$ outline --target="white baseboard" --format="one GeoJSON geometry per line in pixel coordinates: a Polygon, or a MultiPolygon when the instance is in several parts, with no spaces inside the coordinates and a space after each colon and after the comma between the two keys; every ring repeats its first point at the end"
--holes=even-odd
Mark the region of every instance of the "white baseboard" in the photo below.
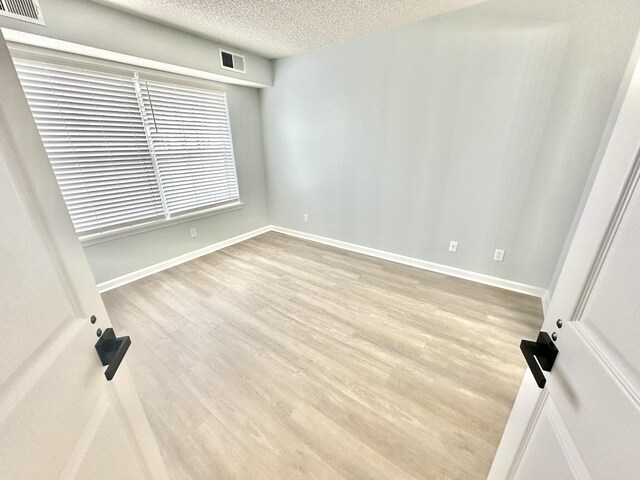
{"type": "Polygon", "coordinates": [[[267,232],[273,231],[358,253],[426,270],[448,275],[512,291],[542,298],[543,309],[546,313],[548,299],[547,290],[542,288],[444,265],[371,248],[342,241],[277,226],[269,225],[179,256],[98,284],[98,289],[100,293],[116,288],[161,271],[246,240],[267,232]]]}
{"type": "Polygon", "coordinates": [[[271,226],[271,230],[281,233],[316,242],[351,251],[398,263],[463,279],[537,297],[543,299],[547,298],[547,290],[542,288],[474,272],[427,261],[388,252],[346,242],[277,226],[271,226]]]}
{"type": "Polygon", "coordinates": [[[249,239],[272,230],[271,226],[266,226],[237,236],[236,236],[196,250],[144,268],[104,282],[97,285],[99,292],[102,293],[107,291],[124,285],[161,271],[186,262],[221,249],[249,239]]]}

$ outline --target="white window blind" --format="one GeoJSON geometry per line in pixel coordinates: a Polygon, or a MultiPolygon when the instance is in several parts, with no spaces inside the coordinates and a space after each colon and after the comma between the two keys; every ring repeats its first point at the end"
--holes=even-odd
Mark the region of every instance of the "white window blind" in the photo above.
{"type": "Polygon", "coordinates": [[[140,84],[144,118],[149,130],[153,154],[156,160],[167,208],[170,215],[199,208],[204,206],[237,199],[239,195],[226,97],[224,93],[174,85],[141,79],[140,84]]]}
{"type": "Polygon", "coordinates": [[[225,93],[142,80],[135,73],[119,75],[104,71],[72,67],[39,61],[13,58],[19,77],[76,230],[83,237],[145,223],[167,220],[180,214],[207,208],[239,198],[238,188],[225,93]]]}

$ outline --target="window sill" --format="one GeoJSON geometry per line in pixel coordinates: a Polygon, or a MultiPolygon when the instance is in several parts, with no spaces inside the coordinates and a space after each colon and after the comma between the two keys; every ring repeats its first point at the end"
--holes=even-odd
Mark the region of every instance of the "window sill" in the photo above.
{"type": "Polygon", "coordinates": [[[159,220],[106,232],[93,234],[80,237],[80,241],[83,247],[111,241],[117,239],[164,228],[186,222],[233,211],[238,210],[244,207],[244,203],[238,200],[231,203],[215,206],[204,210],[200,210],[183,214],[168,220],[159,220]]]}

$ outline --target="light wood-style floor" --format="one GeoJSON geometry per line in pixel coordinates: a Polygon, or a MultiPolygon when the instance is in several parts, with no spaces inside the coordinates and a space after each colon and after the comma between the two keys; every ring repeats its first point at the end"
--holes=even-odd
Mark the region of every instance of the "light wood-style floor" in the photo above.
{"type": "Polygon", "coordinates": [[[539,299],[356,254],[274,233],[269,233],[103,294],[118,335],[130,334],[133,342],[126,359],[135,377],[148,416],[173,479],[324,479],[485,479],[526,366],[518,347],[521,338],[535,338],[543,317],[539,299]]]}

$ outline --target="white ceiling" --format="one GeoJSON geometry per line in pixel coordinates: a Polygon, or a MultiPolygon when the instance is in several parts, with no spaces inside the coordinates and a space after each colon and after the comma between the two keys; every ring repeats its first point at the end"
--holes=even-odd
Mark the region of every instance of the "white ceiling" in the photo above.
{"type": "Polygon", "coordinates": [[[93,0],[100,3],[228,44],[270,58],[287,56],[340,41],[355,36],[483,2],[485,0],[93,0]]]}

